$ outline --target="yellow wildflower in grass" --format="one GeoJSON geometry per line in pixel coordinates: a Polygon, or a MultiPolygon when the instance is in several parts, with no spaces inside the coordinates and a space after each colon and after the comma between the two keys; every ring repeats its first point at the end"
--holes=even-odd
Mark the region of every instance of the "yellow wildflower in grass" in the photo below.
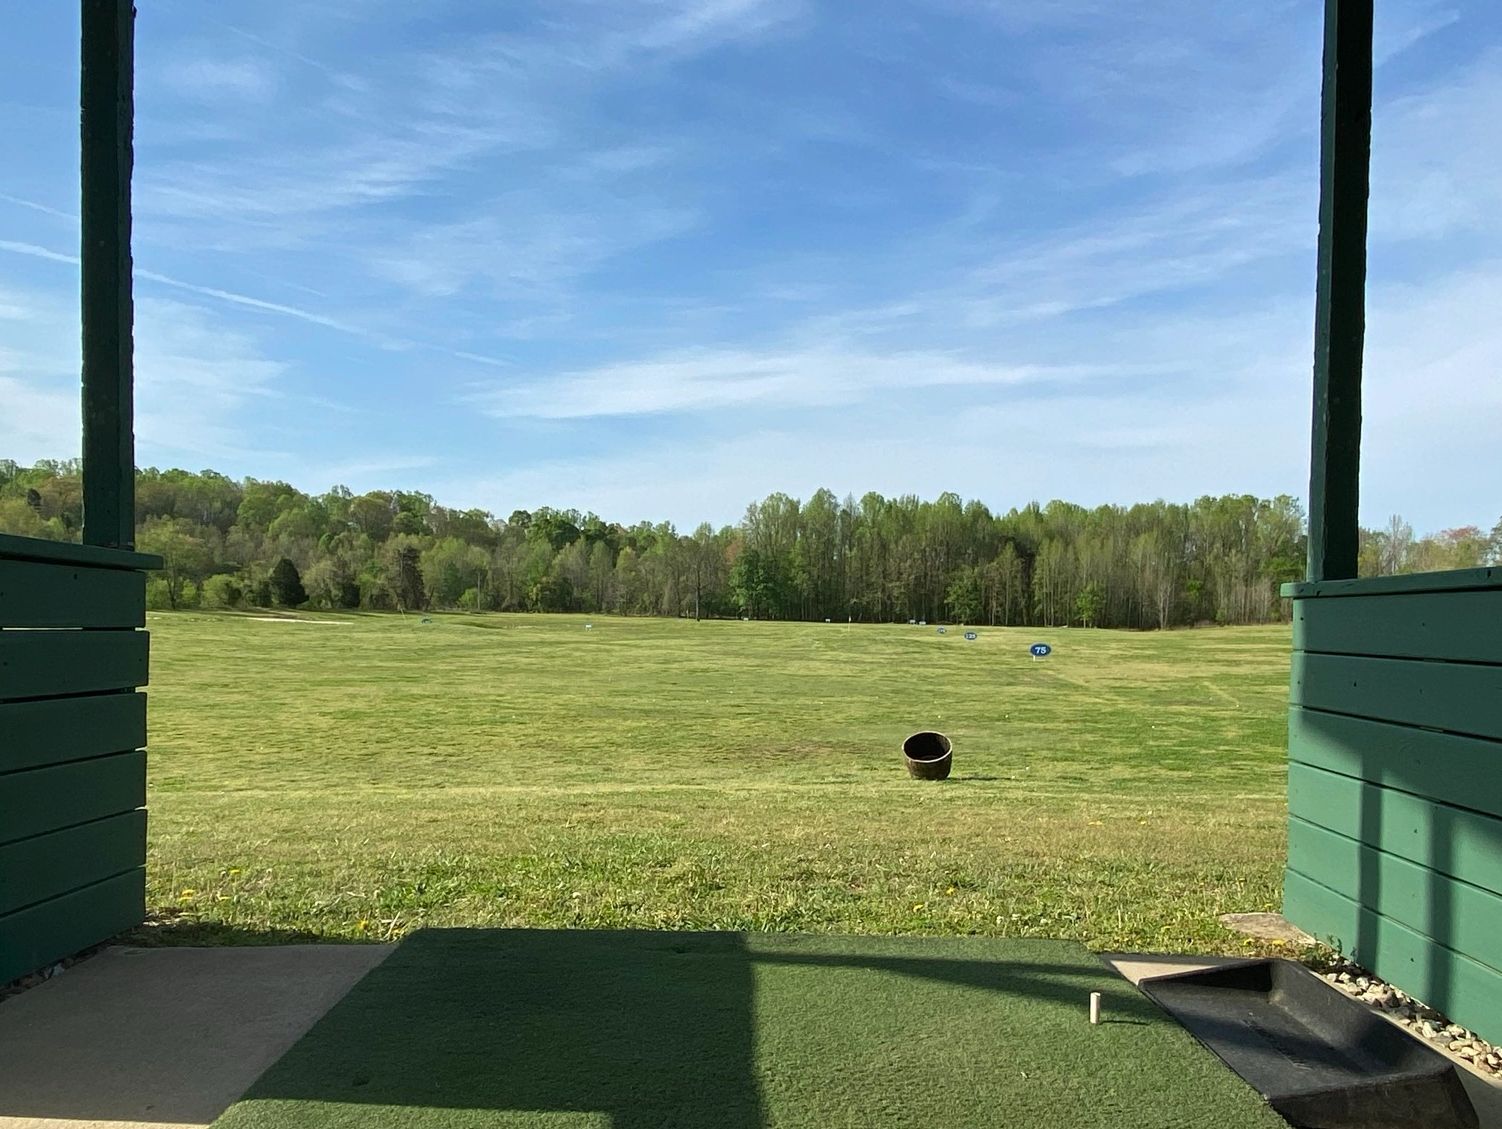
{"type": "Polygon", "coordinates": [[[955,895],[958,889],[953,885],[949,885],[945,890],[945,894],[951,896],[955,895]]]}
{"type": "Polygon", "coordinates": [[[184,888],[179,895],[179,899],[190,899],[196,895],[196,890],[189,888],[184,888]]]}
{"type": "Polygon", "coordinates": [[[369,921],[366,919],[360,919],[356,924],[356,930],[362,932],[368,931],[369,921]]]}
{"type": "Polygon", "coordinates": [[[921,902],[919,903],[915,903],[912,908],[913,912],[919,912],[926,908],[926,902],[921,902]]]}

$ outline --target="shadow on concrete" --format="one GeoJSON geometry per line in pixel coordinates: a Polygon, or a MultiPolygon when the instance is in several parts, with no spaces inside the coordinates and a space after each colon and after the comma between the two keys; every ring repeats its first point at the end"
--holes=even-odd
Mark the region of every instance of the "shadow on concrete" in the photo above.
{"type": "Polygon", "coordinates": [[[185,1125],[209,1124],[372,968],[391,954],[391,945],[327,945],[261,946],[243,947],[108,948],[42,984],[0,1003],[0,1129],[19,1124],[30,1129],[43,1119],[185,1125]]]}

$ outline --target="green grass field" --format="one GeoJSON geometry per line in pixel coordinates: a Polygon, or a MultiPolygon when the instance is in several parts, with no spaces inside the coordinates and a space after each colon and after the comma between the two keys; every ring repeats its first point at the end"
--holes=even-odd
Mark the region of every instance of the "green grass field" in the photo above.
{"type": "Polygon", "coordinates": [[[173,942],[394,938],[424,924],[983,935],[1074,938],[1095,949],[1251,951],[1215,921],[1220,912],[1277,908],[1284,835],[1284,746],[1289,640],[1285,627],[1153,633],[982,628],[977,642],[919,627],[646,620],[523,615],[414,617],[310,614],[288,623],[230,614],[152,614],[150,902],[155,921],[141,936],[173,942]],[[955,774],[943,784],[909,780],[897,750],[908,732],[933,727],[954,738],[955,774]],[[1034,663],[1026,649],[1037,638],[1054,643],[1053,657],[1034,663]]]}

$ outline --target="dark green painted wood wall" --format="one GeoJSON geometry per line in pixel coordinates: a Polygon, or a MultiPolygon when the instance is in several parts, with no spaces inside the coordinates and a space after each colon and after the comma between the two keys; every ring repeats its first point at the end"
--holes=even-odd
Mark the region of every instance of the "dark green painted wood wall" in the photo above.
{"type": "Polygon", "coordinates": [[[145,569],[159,562],[139,554],[80,546],[64,546],[0,536],[0,985],[137,925],[144,917],[146,699],[137,689],[147,682],[148,640],[145,630],[145,569]]]}
{"type": "Polygon", "coordinates": [[[1388,980],[1493,1041],[1502,1040],[1502,571],[1477,570],[1390,581],[1345,581],[1289,585],[1284,594],[1294,597],[1294,653],[1289,740],[1289,846],[1283,908],[1288,919],[1388,980]]]}

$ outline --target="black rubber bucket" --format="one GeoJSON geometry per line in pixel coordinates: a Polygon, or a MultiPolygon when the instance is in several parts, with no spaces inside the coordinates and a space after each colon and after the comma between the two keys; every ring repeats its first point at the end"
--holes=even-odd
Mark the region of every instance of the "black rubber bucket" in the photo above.
{"type": "Polygon", "coordinates": [[[914,778],[930,780],[945,780],[950,774],[952,763],[952,742],[944,734],[932,731],[924,731],[913,734],[903,742],[903,754],[909,774],[914,778]]]}

